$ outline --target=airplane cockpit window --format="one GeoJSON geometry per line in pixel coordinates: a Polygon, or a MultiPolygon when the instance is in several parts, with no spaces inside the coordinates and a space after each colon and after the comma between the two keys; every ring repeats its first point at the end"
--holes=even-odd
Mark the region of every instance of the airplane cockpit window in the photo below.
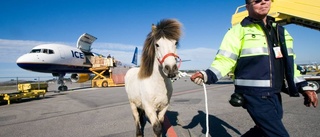
{"type": "Polygon", "coordinates": [[[43,53],[49,54],[48,53],[48,49],[43,49],[43,53]]]}
{"type": "Polygon", "coordinates": [[[29,52],[32,53],[41,53],[50,54],[54,54],[54,51],[50,49],[33,49],[29,52]]]}
{"type": "Polygon", "coordinates": [[[54,54],[53,50],[49,49],[49,54],[54,54]]]}
{"type": "Polygon", "coordinates": [[[29,53],[40,53],[41,51],[41,49],[31,49],[33,50],[29,53]]]}

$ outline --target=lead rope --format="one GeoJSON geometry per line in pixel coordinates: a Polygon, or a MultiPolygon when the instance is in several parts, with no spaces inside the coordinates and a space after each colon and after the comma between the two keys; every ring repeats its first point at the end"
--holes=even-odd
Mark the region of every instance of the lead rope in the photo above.
{"type": "Polygon", "coordinates": [[[206,85],[203,83],[202,83],[204,91],[205,101],[206,116],[206,130],[207,128],[206,133],[206,137],[208,137],[209,131],[209,120],[208,109],[207,96],[206,85]]]}
{"type": "MultiPolygon", "coordinates": [[[[204,92],[205,99],[205,103],[206,119],[206,130],[207,128],[206,133],[206,137],[208,137],[209,133],[209,119],[208,108],[207,97],[207,93],[206,86],[203,82],[202,84],[204,92]]],[[[190,75],[185,72],[183,72],[179,71],[178,76],[177,78],[173,79],[172,78],[172,82],[173,82],[181,78],[182,77],[187,77],[185,76],[191,77],[191,75],[190,75]]]]}
{"type": "Polygon", "coordinates": [[[207,130],[206,133],[206,137],[210,136],[209,135],[209,115],[208,104],[207,91],[206,84],[202,83],[204,95],[205,104],[206,108],[206,126],[207,130]]]}

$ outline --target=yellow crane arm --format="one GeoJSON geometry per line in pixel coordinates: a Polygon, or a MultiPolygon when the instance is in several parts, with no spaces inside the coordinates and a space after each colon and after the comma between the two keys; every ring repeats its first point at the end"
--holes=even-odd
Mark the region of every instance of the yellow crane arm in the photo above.
{"type": "MultiPolygon", "coordinates": [[[[275,18],[277,22],[283,25],[290,24],[292,23],[295,24],[310,28],[315,29],[320,31],[320,0],[273,0],[269,14],[271,16],[275,18]]],[[[231,24],[234,25],[240,23],[243,18],[247,16],[248,16],[248,14],[245,8],[245,5],[241,6],[239,6],[236,10],[235,14],[232,15],[232,17],[231,24]]]]}

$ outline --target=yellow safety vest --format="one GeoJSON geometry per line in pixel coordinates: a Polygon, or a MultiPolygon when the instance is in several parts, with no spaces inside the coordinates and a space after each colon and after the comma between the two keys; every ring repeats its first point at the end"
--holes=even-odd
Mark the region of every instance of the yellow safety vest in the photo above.
{"type": "MultiPolygon", "coordinates": [[[[268,46],[268,41],[266,35],[261,27],[258,24],[252,23],[243,27],[241,23],[234,26],[228,30],[223,39],[220,47],[215,57],[215,59],[208,70],[206,70],[208,77],[208,84],[217,82],[215,81],[212,75],[218,79],[222,78],[230,72],[234,73],[233,78],[236,89],[240,92],[247,92],[248,90],[254,94],[259,90],[259,92],[267,92],[272,91],[272,77],[273,73],[271,60],[270,55],[270,50],[268,46]]],[[[292,78],[292,83],[289,79],[289,83],[291,82],[291,90],[295,90],[293,94],[296,96],[296,88],[294,84],[302,82],[305,82],[305,80],[300,74],[297,68],[296,64],[294,64],[295,55],[293,51],[293,39],[285,29],[282,34],[278,33],[279,41],[283,47],[287,47],[283,54],[285,57],[287,63],[285,64],[288,68],[285,69],[285,74],[288,78],[292,78]],[[284,37],[282,41],[280,37],[284,37]]],[[[279,27],[277,25],[277,32],[279,27]]]]}

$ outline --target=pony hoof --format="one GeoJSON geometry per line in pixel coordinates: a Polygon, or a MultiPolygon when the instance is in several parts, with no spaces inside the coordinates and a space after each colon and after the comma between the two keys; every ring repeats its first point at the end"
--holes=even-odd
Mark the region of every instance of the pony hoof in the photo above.
{"type": "Polygon", "coordinates": [[[160,137],[162,133],[162,129],[161,125],[154,125],[153,128],[155,136],[156,137],[160,137]]]}

